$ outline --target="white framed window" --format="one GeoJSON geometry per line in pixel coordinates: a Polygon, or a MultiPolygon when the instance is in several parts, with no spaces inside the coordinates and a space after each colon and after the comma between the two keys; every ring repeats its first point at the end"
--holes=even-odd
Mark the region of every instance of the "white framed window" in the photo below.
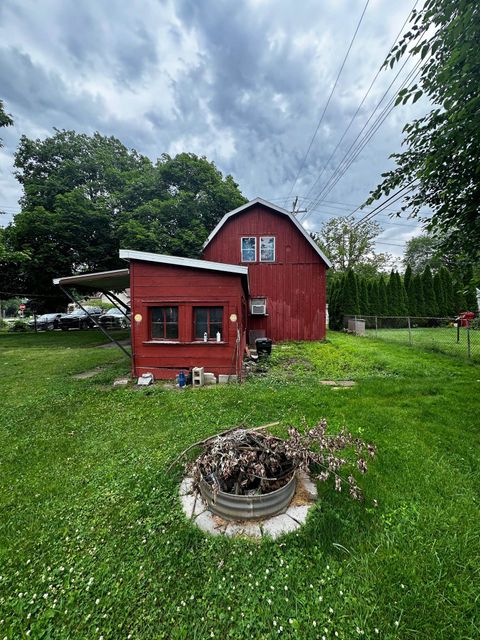
{"type": "Polygon", "coordinates": [[[275,262],[275,237],[271,236],[260,237],[260,262],[275,262]]]}
{"type": "Polygon", "coordinates": [[[241,237],[241,262],[256,262],[256,237],[241,237]]]}

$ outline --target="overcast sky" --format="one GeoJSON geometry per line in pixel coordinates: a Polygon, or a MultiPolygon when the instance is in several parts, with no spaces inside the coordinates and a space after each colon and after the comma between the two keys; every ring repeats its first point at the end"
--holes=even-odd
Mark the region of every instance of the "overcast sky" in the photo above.
{"type": "MultiPolygon", "coordinates": [[[[413,5],[413,1],[370,0],[355,41],[293,191],[291,191],[365,4],[365,0],[104,0],[0,0],[0,95],[16,126],[0,130],[5,146],[0,152],[0,210],[7,212],[0,219],[4,226],[18,209],[19,187],[13,175],[13,157],[20,134],[41,138],[51,134],[53,127],[113,135],[154,160],[163,153],[193,152],[214,161],[222,172],[231,173],[248,199],[260,196],[290,209],[294,194],[314,198],[329,179],[399,69],[382,71],[338,151],[323,171],[329,157],[351,119],[413,5]]],[[[315,231],[327,217],[352,211],[378,182],[382,171],[391,166],[388,156],[400,148],[402,125],[427,108],[421,101],[415,105],[395,108],[372,139],[322,203],[303,220],[307,228],[315,231]]],[[[402,255],[401,245],[420,230],[410,219],[393,224],[384,215],[378,219],[386,229],[376,249],[402,255]]],[[[391,92],[414,64],[409,62],[391,92]]]]}

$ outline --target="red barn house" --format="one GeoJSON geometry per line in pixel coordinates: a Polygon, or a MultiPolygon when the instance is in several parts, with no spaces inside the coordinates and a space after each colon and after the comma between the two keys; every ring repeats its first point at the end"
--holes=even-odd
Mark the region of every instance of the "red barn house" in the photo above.
{"type": "Polygon", "coordinates": [[[275,341],[290,340],[324,340],[326,333],[326,269],[332,265],[295,217],[288,211],[261,199],[257,198],[225,215],[210,235],[204,246],[204,257],[208,260],[248,266],[250,289],[250,299],[247,325],[253,336],[267,336],[275,341]]]}
{"type": "Polygon", "coordinates": [[[53,280],[59,286],[103,290],[121,289],[130,284],[131,308],[132,374],[135,378],[150,371],[158,379],[174,378],[179,371],[199,366],[215,374],[240,375],[246,342],[264,336],[275,340],[318,340],[326,338],[326,270],[331,264],[296,218],[286,210],[258,198],[225,215],[207,239],[202,260],[126,250],[120,250],[120,257],[130,262],[130,270],[72,276],[53,280]]]}

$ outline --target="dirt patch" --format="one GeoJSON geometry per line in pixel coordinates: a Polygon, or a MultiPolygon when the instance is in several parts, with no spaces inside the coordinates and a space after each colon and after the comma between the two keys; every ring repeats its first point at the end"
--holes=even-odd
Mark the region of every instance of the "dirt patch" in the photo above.
{"type": "Polygon", "coordinates": [[[90,370],[89,370],[73,375],[72,378],[78,380],[82,380],[91,378],[99,374],[103,371],[103,368],[97,367],[97,368],[90,370]]]}
{"type": "Polygon", "coordinates": [[[338,388],[342,388],[340,387],[346,388],[355,386],[356,382],[354,381],[347,381],[349,380],[344,381],[322,380],[319,384],[338,388]]]}
{"type": "MultiPolygon", "coordinates": [[[[117,347],[117,344],[113,342],[107,342],[109,343],[102,344],[97,346],[96,348],[105,349],[117,347]]],[[[117,343],[123,346],[130,346],[131,340],[130,342],[130,338],[129,338],[121,340],[117,340],[117,343]]]]}

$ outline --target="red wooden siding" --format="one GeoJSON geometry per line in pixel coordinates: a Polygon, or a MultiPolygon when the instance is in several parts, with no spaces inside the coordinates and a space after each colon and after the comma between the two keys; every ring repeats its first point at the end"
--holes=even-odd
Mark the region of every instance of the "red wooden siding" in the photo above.
{"type": "Polygon", "coordinates": [[[285,340],[316,340],[325,338],[326,284],[326,266],[324,262],[287,216],[259,204],[255,205],[227,220],[205,249],[203,257],[207,260],[235,264],[244,264],[248,266],[251,298],[267,297],[267,317],[248,315],[248,329],[264,329],[267,336],[276,341],[285,340]],[[275,263],[241,263],[241,238],[246,236],[257,236],[257,260],[259,248],[259,237],[264,236],[275,236],[275,263]]]}
{"type": "Polygon", "coordinates": [[[205,370],[218,374],[238,374],[237,361],[241,365],[245,342],[245,328],[243,323],[245,299],[241,276],[236,274],[210,271],[200,269],[132,260],[130,264],[132,322],[133,376],[137,377],[146,372],[152,372],[156,378],[173,379],[181,369],[188,370],[195,366],[204,366],[205,370]],[[223,322],[222,343],[195,341],[194,336],[193,309],[198,306],[223,306],[223,322]],[[149,308],[157,306],[179,306],[179,341],[159,341],[150,339],[149,308]],[[237,326],[240,331],[241,341],[239,346],[240,354],[237,360],[236,353],[237,326]],[[230,321],[231,314],[237,314],[237,322],[230,321]],[[134,321],[137,314],[142,316],[141,322],[134,321]]]}

